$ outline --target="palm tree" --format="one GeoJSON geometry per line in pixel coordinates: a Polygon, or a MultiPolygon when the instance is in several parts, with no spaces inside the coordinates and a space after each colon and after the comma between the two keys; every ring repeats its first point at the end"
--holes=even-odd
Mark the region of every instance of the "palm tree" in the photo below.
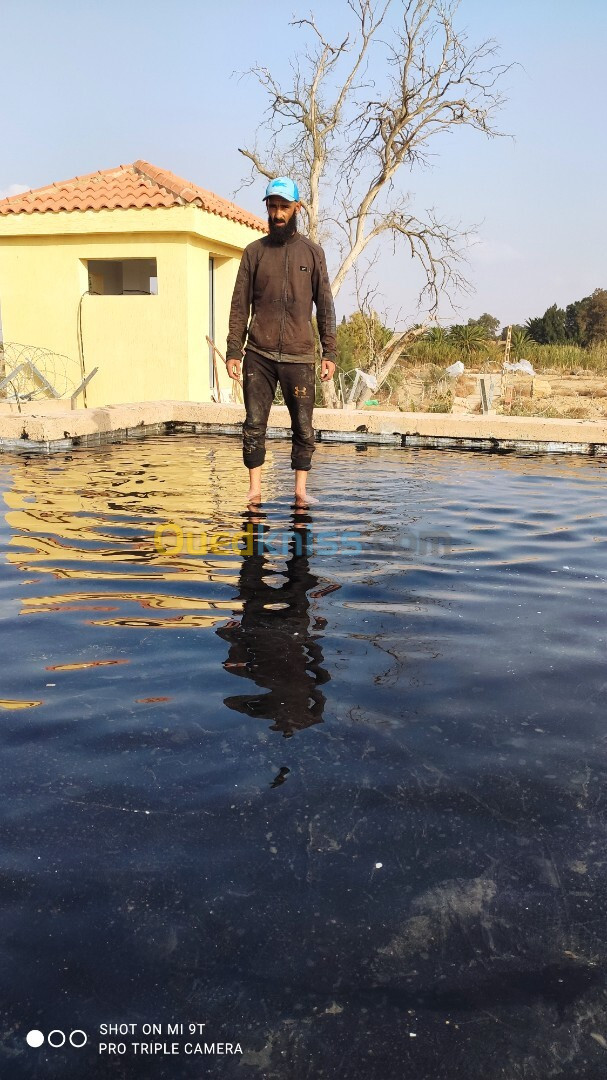
{"type": "Polygon", "coordinates": [[[511,338],[511,353],[515,360],[523,358],[526,351],[534,344],[527,331],[523,328],[513,328],[511,338]]]}
{"type": "Polygon", "coordinates": [[[466,356],[469,361],[472,353],[482,350],[487,345],[486,330],[482,325],[474,324],[461,325],[457,324],[451,327],[448,337],[450,342],[456,345],[466,356]]]}
{"type": "Polygon", "coordinates": [[[425,335],[425,339],[432,344],[437,345],[442,345],[446,343],[447,339],[447,335],[445,329],[442,327],[437,325],[430,328],[425,335]]]}

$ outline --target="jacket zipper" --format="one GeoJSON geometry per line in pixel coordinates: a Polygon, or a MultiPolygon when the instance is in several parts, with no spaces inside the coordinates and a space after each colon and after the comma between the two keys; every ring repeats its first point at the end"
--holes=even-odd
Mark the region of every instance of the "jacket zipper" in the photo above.
{"type": "Polygon", "coordinates": [[[278,350],[279,354],[279,362],[282,358],[282,348],[284,332],[284,327],[286,319],[286,310],[288,294],[288,265],[289,261],[288,256],[288,242],[285,246],[284,284],[283,282],[283,307],[282,307],[278,350]]]}

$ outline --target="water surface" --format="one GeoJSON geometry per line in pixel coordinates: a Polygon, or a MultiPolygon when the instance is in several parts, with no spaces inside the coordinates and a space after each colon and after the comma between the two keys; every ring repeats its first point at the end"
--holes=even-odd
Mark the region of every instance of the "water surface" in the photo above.
{"type": "Polygon", "coordinates": [[[13,1078],[202,1077],[495,1080],[602,1076],[607,1058],[606,995],[606,560],[605,466],[600,460],[319,446],[310,487],[323,501],[311,511],[292,511],[287,444],[273,443],[263,512],[243,513],[245,476],[236,439],[177,436],[43,457],[3,456],[0,463],[4,510],[0,520],[1,770],[1,1075],[13,1078]],[[98,1055],[101,1023],[204,1023],[206,1041],[241,1043],[239,1056],[98,1055]],[[26,1047],[29,1029],[85,1030],[90,1042],[82,1050],[26,1047]]]}

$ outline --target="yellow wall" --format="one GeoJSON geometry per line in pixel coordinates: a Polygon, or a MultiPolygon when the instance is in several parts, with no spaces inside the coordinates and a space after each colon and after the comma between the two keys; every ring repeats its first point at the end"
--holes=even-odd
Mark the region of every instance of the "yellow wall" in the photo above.
{"type": "MultiPolygon", "coordinates": [[[[75,382],[79,381],[80,362],[78,309],[81,300],[82,340],[86,373],[99,369],[87,388],[88,406],[147,400],[210,400],[208,335],[209,331],[209,254],[216,259],[216,344],[224,354],[231,295],[242,249],[260,233],[192,206],[152,210],[64,212],[0,217],[0,305],[4,341],[45,347],[72,359],[75,382]],[[157,259],[158,295],[85,295],[88,289],[88,259],[153,258],[157,259]]],[[[228,392],[232,386],[219,360],[220,387],[228,392]]]]}

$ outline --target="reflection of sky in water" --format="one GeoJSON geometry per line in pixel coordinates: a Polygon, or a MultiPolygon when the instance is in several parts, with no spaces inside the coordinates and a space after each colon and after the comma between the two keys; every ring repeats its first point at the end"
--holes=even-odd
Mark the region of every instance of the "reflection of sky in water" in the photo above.
{"type": "Polygon", "coordinates": [[[243,516],[245,480],[237,441],[177,436],[44,458],[6,456],[0,463],[4,508],[0,521],[1,751],[2,755],[0,921],[8,961],[1,974],[5,1023],[0,1049],[0,1075],[27,1077],[141,1077],[250,1077],[493,1078],[597,1075],[602,1056],[607,878],[604,855],[606,646],[604,465],[588,459],[503,457],[319,446],[310,486],[322,501],[312,512],[292,512],[287,445],[274,444],[263,513],[243,516]],[[239,1039],[246,1059],[105,1061],[88,1052],[23,1051],[22,1018],[31,1027],[96,1027],[100,1022],[205,1019],[213,1039],[239,1039]],[[267,546],[201,553],[200,535],[247,533],[267,546]],[[194,539],[191,554],[159,550],[153,541],[157,526],[173,522],[194,539]]]}

